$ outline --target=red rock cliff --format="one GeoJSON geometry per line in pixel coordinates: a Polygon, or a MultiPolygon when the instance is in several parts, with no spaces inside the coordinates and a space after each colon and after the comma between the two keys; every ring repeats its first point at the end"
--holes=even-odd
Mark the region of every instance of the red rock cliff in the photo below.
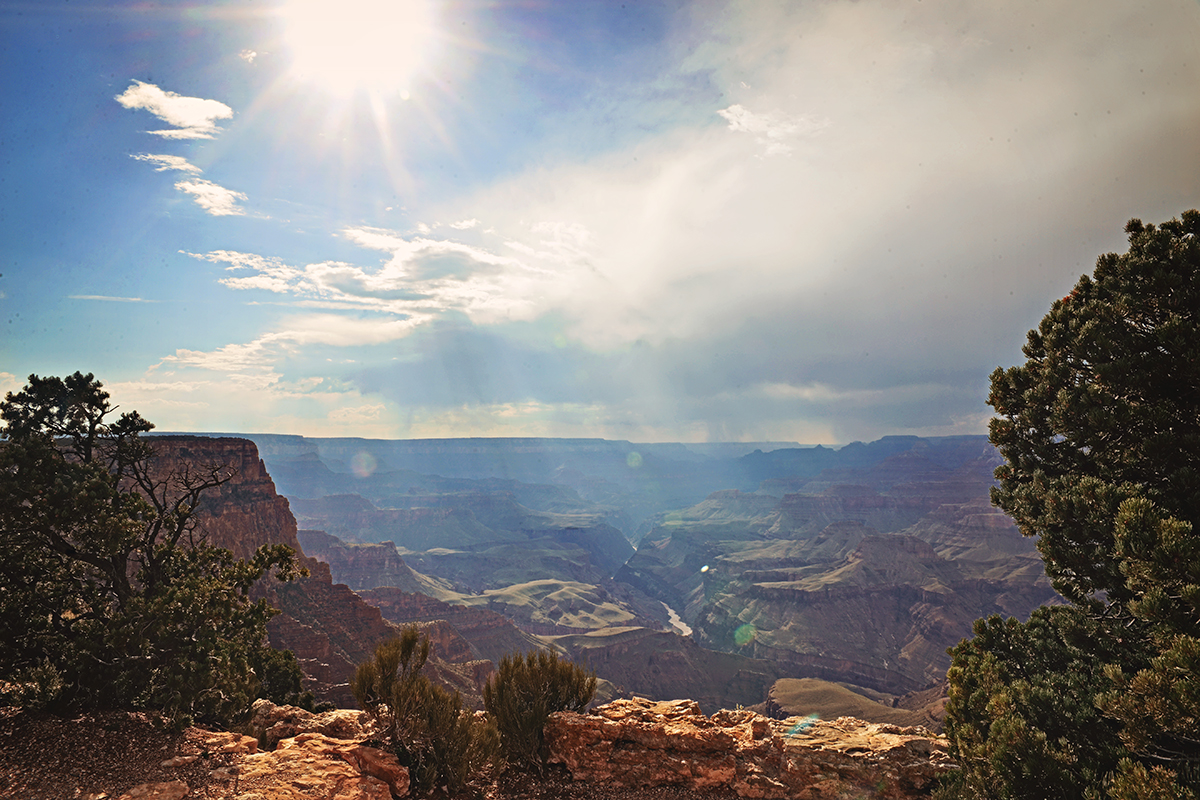
{"type": "Polygon", "coordinates": [[[255,592],[283,611],[267,626],[272,647],[294,651],[318,699],[330,700],[343,706],[354,706],[347,684],[357,664],[369,658],[378,642],[397,634],[397,628],[343,584],[333,584],[326,563],[305,557],[297,538],[297,524],[286,498],[279,496],[254,444],[246,439],[190,436],[165,436],[149,438],[156,451],[155,470],[161,476],[187,465],[229,465],[237,471],[232,480],[206,493],[199,508],[199,521],[211,544],[228,549],[240,558],[249,558],[260,545],[282,543],[296,550],[311,575],[286,585],[267,581],[255,592]]]}

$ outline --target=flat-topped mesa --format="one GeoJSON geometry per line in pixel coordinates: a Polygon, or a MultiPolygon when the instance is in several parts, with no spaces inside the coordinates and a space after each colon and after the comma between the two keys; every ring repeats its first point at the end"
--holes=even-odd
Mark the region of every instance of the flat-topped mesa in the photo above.
{"type": "Polygon", "coordinates": [[[743,798],[823,800],[850,796],[882,800],[928,797],[938,776],[956,768],[949,758],[946,741],[922,728],[868,723],[845,716],[829,722],[806,716],[774,721],[747,710],[721,710],[707,718],[691,700],[660,702],[635,698],[602,705],[591,714],[557,713],[551,717],[545,729],[551,762],[564,764],[575,780],[602,782],[607,786],[625,788],[672,785],[697,790],[730,788],[743,798]]]}

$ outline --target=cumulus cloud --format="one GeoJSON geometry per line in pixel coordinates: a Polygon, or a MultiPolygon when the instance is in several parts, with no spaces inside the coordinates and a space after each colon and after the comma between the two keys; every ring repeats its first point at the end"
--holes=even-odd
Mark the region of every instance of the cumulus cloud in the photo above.
{"type": "Polygon", "coordinates": [[[462,220],[457,222],[450,223],[450,227],[459,230],[465,230],[477,227],[480,224],[478,219],[471,218],[471,219],[462,220]]]}
{"type": "Polygon", "coordinates": [[[217,120],[233,118],[233,111],[229,106],[216,100],[189,97],[163,90],[156,85],[134,80],[130,87],[113,99],[126,108],[146,110],[174,128],[147,132],[170,139],[212,139],[220,130],[216,124],[217,120]]]}
{"type": "MultiPolygon", "coordinates": [[[[1084,20],[1053,5],[1023,0],[1015,6],[927,0],[923,3],[732,4],[723,15],[683,4],[684,22],[709,43],[687,59],[689,74],[703,76],[716,92],[689,122],[577,163],[563,159],[435,207],[418,209],[424,219],[462,221],[415,225],[415,234],[359,226],[341,233],[369,253],[362,259],[292,264],[270,257],[222,250],[192,255],[230,270],[220,279],[230,289],[271,291],[281,301],[321,312],[299,315],[248,343],[179,352],[162,369],[227,370],[265,397],[302,393],[294,376],[317,359],[344,362],[379,348],[362,367],[344,367],[338,374],[361,396],[381,399],[412,414],[391,435],[595,435],[634,439],[787,439],[844,443],[900,431],[926,434],[982,433],[988,374],[995,366],[1017,363],[1026,331],[1103,251],[1123,248],[1122,223],[1131,216],[1163,220],[1196,203],[1195,6],[1170,3],[1151,16],[1120,0],[1095,0],[1084,20]],[[483,247],[474,240],[481,228],[498,234],[483,247]]],[[[336,401],[347,421],[378,400],[336,401]]]]}
{"type": "MultiPolygon", "coordinates": [[[[223,250],[188,255],[205,261],[228,264],[227,271],[239,273],[219,280],[223,285],[240,290],[260,289],[328,307],[367,309],[415,319],[433,319],[445,314],[463,313],[483,324],[498,319],[528,318],[544,309],[536,298],[561,276],[538,260],[543,256],[533,252],[533,258],[521,258],[453,240],[403,236],[378,228],[353,228],[343,231],[344,238],[367,249],[389,253],[389,260],[372,268],[344,262],[319,262],[297,267],[271,257],[223,250]]],[[[546,242],[549,247],[570,247],[559,242],[546,242]]]]}
{"type": "MultiPolygon", "coordinates": [[[[1180,75],[1197,76],[1188,32],[1195,29],[1195,7],[1178,3],[1152,17],[1116,0],[1091,5],[1086,23],[1056,7],[1030,2],[1004,7],[940,0],[913,6],[865,0],[856,3],[740,4],[720,16],[719,43],[696,51],[688,64],[726,94],[710,112],[725,125],[679,127],[589,162],[543,167],[426,213],[428,218],[461,218],[466,208],[505,238],[503,250],[554,279],[496,289],[527,292],[525,317],[545,327],[544,353],[558,340],[590,376],[577,380],[570,365],[529,359],[576,393],[562,401],[583,402],[607,385],[635,400],[646,420],[696,421],[713,437],[759,436],[799,420],[839,442],[897,431],[983,432],[987,375],[995,366],[1019,362],[1025,331],[1107,250],[1124,248],[1120,228],[1127,218],[1165,219],[1194,204],[1200,105],[1180,75]]],[[[372,373],[370,386],[403,402],[421,356],[414,351],[411,362],[372,373]]],[[[490,361],[518,368],[525,340],[491,352],[490,361]]],[[[537,397],[550,398],[550,381],[517,371],[537,397]]],[[[697,9],[690,24],[703,32],[716,25],[697,9]]],[[[603,394],[610,410],[631,401],[603,394]]],[[[516,378],[508,395],[496,388],[495,402],[512,401],[516,378]]],[[[489,359],[474,360],[484,375],[489,359]]]]}
{"type": "Polygon", "coordinates": [[[157,164],[156,171],[160,172],[172,170],[195,174],[201,174],[201,169],[179,156],[159,154],[135,154],[130,156],[136,160],[157,164]]]}
{"type": "Polygon", "coordinates": [[[21,391],[24,385],[24,381],[18,379],[14,374],[0,371],[0,396],[5,396],[9,393],[15,393],[21,391]]]}
{"type": "Polygon", "coordinates": [[[240,200],[246,200],[247,196],[243,193],[228,189],[205,179],[194,179],[185,181],[180,181],[175,184],[175,188],[185,193],[192,195],[195,202],[209,214],[215,216],[243,215],[244,211],[236,204],[240,200]]]}
{"type": "Polygon", "coordinates": [[[791,140],[803,135],[810,135],[826,128],[830,124],[828,120],[820,121],[804,117],[792,117],[780,114],[755,114],[739,104],[735,104],[725,109],[716,112],[728,121],[730,130],[751,134],[763,147],[766,155],[786,155],[792,152],[791,140]]]}

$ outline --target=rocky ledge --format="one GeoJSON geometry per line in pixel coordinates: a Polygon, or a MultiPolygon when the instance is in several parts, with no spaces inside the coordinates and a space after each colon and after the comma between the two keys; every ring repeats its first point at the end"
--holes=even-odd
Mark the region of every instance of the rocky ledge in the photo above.
{"type": "MultiPolygon", "coordinates": [[[[889,800],[930,797],[938,775],[955,769],[946,752],[946,741],[920,727],[904,728],[843,717],[832,721],[801,717],[773,721],[747,710],[722,710],[706,717],[693,700],[660,702],[638,698],[613,701],[588,714],[553,714],[546,731],[553,768],[540,778],[529,773],[515,783],[502,779],[484,790],[488,800],[729,800],[735,797],[801,800],[840,800],[847,797],[889,800]]],[[[58,780],[29,763],[17,769],[0,754],[0,775],[29,791],[15,795],[94,800],[173,800],[214,796],[254,800],[299,800],[316,797],[343,800],[388,800],[408,795],[408,773],[393,755],[365,744],[372,730],[364,712],[341,710],[316,714],[259,700],[247,735],[191,730],[171,748],[140,744],[156,762],[139,783],[113,781],[112,768],[80,770],[76,763],[58,780]]],[[[83,738],[98,732],[76,731],[83,738]]]]}
{"type": "Polygon", "coordinates": [[[614,787],[681,786],[698,791],[730,787],[741,797],[822,800],[851,796],[884,800],[929,797],[938,775],[956,768],[949,758],[946,741],[921,727],[905,728],[844,717],[829,721],[799,716],[775,721],[746,710],[721,710],[707,718],[693,700],[661,702],[635,698],[611,702],[589,714],[561,713],[553,715],[546,728],[551,762],[564,764],[574,779],[614,787]]]}

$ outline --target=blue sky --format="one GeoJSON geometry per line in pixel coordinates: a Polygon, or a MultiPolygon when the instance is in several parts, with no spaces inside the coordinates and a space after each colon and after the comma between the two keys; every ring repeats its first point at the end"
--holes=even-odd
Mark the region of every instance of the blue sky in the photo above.
{"type": "Polygon", "coordinates": [[[441,2],[437,0],[263,0],[191,2],[0,1],[0,241],[0,391],[20,388],[27,375],[94,371],[123,408],[135,408],[164,430],[276,432],[326,436],[596,436],[644,441],[774,440],[837,443],[895,433],[984,433],[988,373],[1019,361],[1025,334],[1103,251],[1123,250],[1125,220],[1161,221],[1200,204],[1200,4],[1193,0],[986,3],[944,0],[825,0],[814,2],[441,2]]]}

